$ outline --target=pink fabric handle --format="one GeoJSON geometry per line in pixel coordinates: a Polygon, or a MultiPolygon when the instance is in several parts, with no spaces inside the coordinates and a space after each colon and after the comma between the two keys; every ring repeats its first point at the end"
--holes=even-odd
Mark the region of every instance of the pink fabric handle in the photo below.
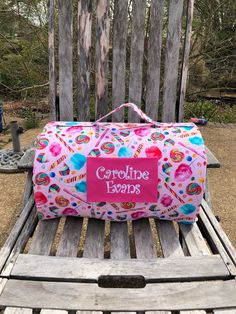
{"type": "Polygon", "coordinates": [[[94,124],[95,125],[102,120],[112,114],[120,110],[124,107],[128,107],[133,109],[139,116],[147,122],[152,124],[155,125],[159,126],[160,124],[154,121],[148,116],[140,109],[135,104],[131,103],[125,103],[123,104],[111,111],[109,113],[95,121],[94,124]]]}

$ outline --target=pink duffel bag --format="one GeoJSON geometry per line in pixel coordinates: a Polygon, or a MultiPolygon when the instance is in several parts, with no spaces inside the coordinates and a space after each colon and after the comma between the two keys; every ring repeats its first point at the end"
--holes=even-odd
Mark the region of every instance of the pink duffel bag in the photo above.
{"type": "Polygon", "coordinates": [[[148,123],[104,123],[100,122],[104,117],[93,123],[89,122],[51,122],[47,124],[35,142],[35,154],[33,178],[35,199],[38,213],[40,219],[49,219],[64,216],[93,217],[93,218],[117,221],[133,220],[145,217],[151,217],[182,222],[196,222],[199,207],[203,197],[206,174],[206,153],[203,140],[199,130],[193,123],[177,123],[171,124],[155,122],[147,116],[134,104],[128,103],[122,105],[107,115],[105,117],[125,106],[130,107],[148,123]]]}

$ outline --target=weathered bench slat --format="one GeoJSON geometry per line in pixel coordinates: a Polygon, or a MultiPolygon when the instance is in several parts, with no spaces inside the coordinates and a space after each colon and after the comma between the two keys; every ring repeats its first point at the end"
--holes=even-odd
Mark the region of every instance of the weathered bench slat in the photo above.
{"type": "Polygon", "coordinates": [[[73,121],[73,87],[72,78],[73,74],[72,67],[72,2],[70,1],[58,0],[59,18],[59,86],[60,116],[60,120],[65,121],[73,121]]]}
{"type": "Polygon", "coordinates": [[[151,4],[150,21],[150,32],[148,46],[147,76],[147,83],[146,87],[147,91],[146,96],[146,106],[145,111],[148,116],[155,120],[157,119],[157,114],[159,98],[160,76],[161,49],[162,43],[162,32],[163,0],[152,0],[151,4]]]}
{"type": "Polygon", "coordinates": [[[90,71],[91,66],[90,61],[91,39],[92,14],[92,0],[82,0],[78,2],[78,17],[79,21],[78,22],[78,82],[79,86],[78,109],[78,121],[89,121],[90,117],[90,71]]]}
{"type": "Polygon", "coordinates": [[[130,257],[130,248],[128,232],[128,227],[127,222],[111,222],[110,228],[111,240],[111,258],[114,259],[129,259],[130,257]]]}
{"type": "Polygon", "coordinates": [[[4,314],[32,314],[33,312],[33,310],[31,309],[25,308],[9,307],[5,309],[4,314]]]}
{"type": "Polygon", "coordinates": [[[225,309],[213,310],[213,313],[216,314],[236,314],[236,308],[234,309],[225,309]]]}
{"type": "Polygon", "coordinates": [[[27,176],[25,188],[23,196],[22,204],[23,208],[26,204],[32,192],[33,185],[32,178],[32,169],[30,169],[27,174],[27,176]]]}
{"type": "Polygon", "coordinates": [[[44,309],[40,311],[40,314],[67,314],[68,312],[64,310],[54,310],[48,309],[44,309]]]}
{"type": "Polygon", "coordinates": [[[199,222],[203,231],[206,235],[208,243],[210,244],[214,253],[219,253],[226,264],[231,274],[235,276],[236,274],[236,268],[233,262],[228,255],[223,245],[217,235],[206,215],[204,211],[200,211],[199,216],[199,222]]]}
{"type": "Polygon", "coordinates": [[[225,249],[229,255],[235,263],[236,266],[236,251],[229,239],[226,235],[220,224],[217,220],[212,211],[204,199],[202,202],[202,207],[204,211],[211,223],[214,229],[222,243],[225,249]]]}
{"type": "Polygon", "coordinates": [[[0,278],[0,295],[2,293],[3,289],[4,289],[6,284],[8,280],[9,279],[4,278],[0,278]]]}
{"type": "Polygon", "coordinates": [[[0,254],[0,273],[2,269],[14,246],[19,236],[22,231],[23,227],[26,222],[29,215],[33,207],[34,203],[34,197],[35,196],[31,195],[28,201],[23,209],[14,226],[11,231],[11,232],[2,248],[1,247],[0,254]]]}
{"type": "Polygon", "coordinates": [[[204,198],[207,203],[210,207],[211,209],[212,207],[212,202],[211,193],[209,187],[209,183],[208,172],[208,168],[207,170],[207,174],[205,184],[204,198]]]}
{"type": "Polygon", "coordinates": [[[164,257],[171,257],[175,256],[176,257],[180,256],[184,256],[184,254],[177,235],[176,231],[172,222],[168,221],[163,221],[155,220],[155,221],[157,228],[158,234],[160,241],[164,257]]]}
{"type": "MultiPolygon", "coordinates": [[[[111,312],[111,314],[127,314],[127,312],[111,312]]],[[[129,310],[128,314],[136,314],[136,312],[130,312],[129,310]]]]}
{"type": "Polygon", "coordinates": [[[103,314],[103,312],[99,311],[76,311],[76,314],[103,314]]]}
{"type": "Polygon", "coordinates": [[[109,42],[109,28],[110,24],[109,17],[109,0],[97,0],[97,18],[96,41],[96,110],[96,114],[97,118],[98,118],[107,114],[108,102],[107,103],[108,81],[108,64],[109,42]]]}
{"type": "Polygon", "coordinates": [[[103,220],[89,219],[85,242],[83,257],[90,258],[103,258],[104,256],[104,237],[105,223],[103,220]]]}
{"type": "Polygon", "coordinates": [[[179,226],[181,233],[182,236],[181,240],[184,241],[191,256],[202,255],[210,255],[211,253],[199,229],[196,223],[189,225],[181,224],[180,222],[179,226]]]}
{"type": "Polygon", "coordinates": [[[171,312],[169,311],[146,311],[145,314],[171,314],[171,312]]]}
{"type": "Polygon", "coordinates": [[[168,32],[166,44],[165,63],[164,79],[163,102],[163,109],[162,120],[165,122],[171,122],[175,121],[175,116],[176,94],[178,73],[179,53],[180,41],[180,37],[182,18],[183,4],[183,0],[169,0],[168,32]]]}
{"type": "Polygon", "coordinates": [[[136,253],[138,259],[146,259],[153,258],[157,257],[156,251],[154,246],[150,224],[148,219],[142,219],[133,222],[133,226],[135,242],[136,253]]]}
{"type": "Polygon", "coordinates": [[[68,280],[79,281],[83,280],[92,281],[97,281],[100,276],[112,275],[116,276],[129,275],[143,275],[146,281],[156,282],[163,281],[184,281],[221,278],[227,279],[229,275],[227,268],[219,255],[187,257],[178,257],[163,259],[164,258],[154,259],[132,259],[128,260],[124,259],[102,259],[67,258],[59,257],[38,255],[20,254],[11,273],[14,278],[29,278],[35,280],[46,280],[70,281],[68,280]]]}
{"type": "MultiPolygon", "coordinates": [[[[111,314],[127,314],[127,312],[111,312],[111,314]]],[[[130,312],[129,310],[128,314],[136,314],[136,312],[130,312]]]]}
{"type": "Polygon", "coordinates": [[[184,47],[183,52],[183,56],[182,67],[180,77],[179,100],[178,117],[178,121],[183,121],[184,117],[184,102],[186,90],[187,82],[188,71],[189,59],[191,44],[192,24],[193,18],[194,0],[189,0],[187,4],[186,28],[185,33],[184,47]]]}
{"type": "Polygon", "coordinates": [[[236,307],[236,294],[231,292],[236,290],[236,284],[235,280],[221,281],[213,281],[196,282],[147,284],[145,288],[115,289],[100,288],[97,284],[89,283],[48,282],[38,281],[8,280],[4,290],[0,298],[0,306],[14,306],[36,308],[49,308],[53,309],[82,310],[126,311],[159,310],[178,310],[220,308],[229,308],[236,307]]]}
{"type": "Polygon", "coordinates": [[[208,168],[218,168],[220,167],[220,163],[213,153],[211,151],[206,145],[205,147],[206,148],[207,164],[208,168]]]}
{"type": "Polygon", "coordinates": [[[67,217],[66,220],[64,227],[62,236],[59,243],[56,255],[61,256],[76,257],[77,255],[79,241],[82,228],[83,220],[77,217],[67,217]]]}
{"type": "Polygon", "coordinates": [[[202,310],[194,310],[190,311],[180,311],[180,314],[205,314],[206,312],[202,310]]]}
{"type": "Polygon", "coordinates": [[[1,273],[2,276],[9,276],[10,273],[13,267],[19,253],[21,253],[24,249],[32,233],[35,228],[38,221],[37,215],[36,212],[36,207],[34,206],[28,217],[27,221],[26,221],[20,234],[16,242],[13,247],[4,267],[1,273]]]}
{"type": "MultiPolygon", "coordinates": [[[[191,256],[208,255],[212,254],[211,253],[196,223],[195,223],[191,225],[187,225],[179,223],[179,228],[181,233],[181,237],[182,243],[186,248],[188,252],[191,256]]],[[[206,314],[206,312],[204,311],[198,310],[200,311],[189,311],[187,312],[181,311],[180,314],[206,314]]]]}
{"type": "MultiPolygon", "coordinates": [[[[113,109],[125,102],[125,87],[126,65],[126,46],[127,24],[127,16],[128,0],[118,0],[114,2],[114,11],[113,34],[113,52],[112,75],[112,101],[113,109]]],[[[124,111],[123,109],[113,114],[113,122],[121,122],[123,119],[124,111]]]]}
{"type": "Polygon", "coordinates": [[[29,252],[30,254],[49,255],[52,245],[57,229],[59,223],[59,219],[54,219],[52,220],[48,220],[40,221],[38,225],[38,228],[32,242],[29,252]]]}
{"type": "Polygon", "coordinates": [[[49,72],[49,99],[50,113],[50,117],[51,121],[55,121],[56,119],[56,108],[55,104],[56,96],[56,81],[55,60],[55,40],[54,42],[55,35],[55,31],[54,27],[55,23],[54,8],[55,3],[54,0],[49,0],[51,1],[48,1],[48,49],[49,72]]]}
{"type": "MultiPolygon", "coordinates": [[[[132,27],[131,46],[130,65],[129,88],[129,101],[135,104],[140,107],[141,105],[142,86],[143,60],[144,45],[145,25],[145,18],[146,0],[132,0],[132,27]]],[[[131,122],[137,122],[140,120],[137,114],[131,110],[129,110],[128,120],[131,122]]]]}

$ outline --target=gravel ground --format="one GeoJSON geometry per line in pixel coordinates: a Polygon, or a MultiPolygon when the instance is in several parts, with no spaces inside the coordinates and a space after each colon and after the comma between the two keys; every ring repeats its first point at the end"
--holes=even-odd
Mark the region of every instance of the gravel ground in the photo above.
{"type": "MultiPolygon", "coordinates": [[[[236,248],[236,245],[236,189],[236,128],[231,126],[222,128],[218,126],[216,127],[211,125],[208,127],[203,127],[201,128],[205,141],[208,146],[214,153],[221,163],[221,169],[209,169],[209,177],[210,189],[212,197],[212,202],[214,213],[221,217],[221,223],[226,233],[236,248]]],[[[1,197],[0,208],[0,247],[2,246],[8,235],[20,211],[26,175],[22,173],[20,174],[0,174],[0,193],[1,197]]],[[[22,146],[31,143],[42,128],[30,130],[21,135],[21,142],[22,146]]],[[[11,144],[7,144],[4,148],[11,146],[11,144]]]]}
{"type": "Polygon", "coordinates": [[[213,212],[220,217],[222,226],[227,235],[236,248],[236,128],[222,128],[206,127],[201,130],[206,143],[209,148],[215,155],[221,163],[221,167],[217,169],[210,169],[208,170],[210,190],[212,199],[213,212]]]}
{"type": "MultiPolygon", "coordinates": [[[[24,190],[25,182],[27,175],[24,173],[18,173],[10,174],[0,173],[0,221],[0,247],[3,245],[9,233],[17,218],[17,215],[20,213],[24,190]]],[[[41,132],[42,126],[37,129],[32,129],[20,135],[21,148],[28,145],[33,142],[36,136],[41,132]]],[[[8,148],[12,148],[12,144],[10,143],[6,145],[5,144],[4,149],[8,148]]],[[[9,135],[1,135],[4,139],[8,141],[9,135]]],[[[9,121],[12,120],[7,116],[4,117],[9,121]]],[[[21,123],[21,119],[14,117],[15,120],[19,120],[21,123]]],[[[43,121],[42,125],[46,124],[43,121]]]]}

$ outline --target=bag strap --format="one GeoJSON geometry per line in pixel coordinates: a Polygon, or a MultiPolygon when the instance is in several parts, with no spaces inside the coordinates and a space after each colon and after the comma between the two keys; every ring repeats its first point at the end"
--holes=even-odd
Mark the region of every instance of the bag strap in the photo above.
{"type": "Polygon", "coordinates": [[[127,107],[131,108],[143,119],[147,122],[153,125],[160,126],[161,124],[153,120],[148,116],[140,109],[134,104],[132,103],[125,103],[123,104],[111,111],[107,114],[95,121],[93,125],[95,125],[105,118],[116,112],[117,112],[123,108],[123,107],[127,107]]]}

